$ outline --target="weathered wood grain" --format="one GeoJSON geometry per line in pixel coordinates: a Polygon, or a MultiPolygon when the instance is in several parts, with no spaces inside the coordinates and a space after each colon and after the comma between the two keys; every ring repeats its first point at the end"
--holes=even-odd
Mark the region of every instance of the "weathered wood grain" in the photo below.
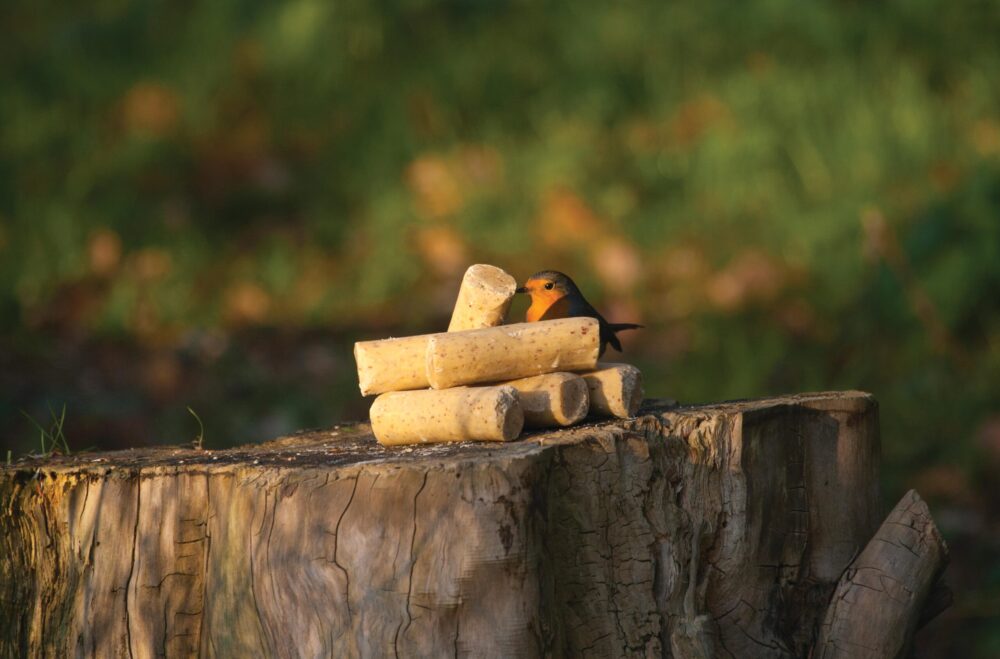
{"type": "Polygon", "coordinates": [[[609,421],[532,435],[507,445],[467,443],[413,447],[379,447],[365,425],[347,426],[225,451],[160,448],[22,462],[0,470],[0,656],[339,657],[422,656],[635,656],[806,657],[815,641],[826,606],[844,570],[879,527],[877,405],[869,395],[847,391],[683,408],[648,402],[637,419],[609,421]]]}

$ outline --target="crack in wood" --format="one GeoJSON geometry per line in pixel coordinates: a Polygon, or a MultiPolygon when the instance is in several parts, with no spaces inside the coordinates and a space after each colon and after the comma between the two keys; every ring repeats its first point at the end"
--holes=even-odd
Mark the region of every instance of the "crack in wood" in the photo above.
{"type": "MultiPolygon", "coordinates": [[[[427,484],[428,474],[424,473],[422,482],[413,499],[412,531],[409,551],[410,555],[406,603],[406,609],[407,619],[405,627],[401,632],[404,636],[410,627],[413,619],[411,609],[411,605],[413,578],[413,572],[416,562],[416,557],[414,547],[417,531],[417,511],[418,513],[417,501],[427,484]]],[[[398,642],[400,631],[398,627],[394,639],[394,649],[398,657],[398,642]]]]}
{"type": "Polygon", "coordinates": [[[136,562],[136,552],[138,541],[139,528],[141,515],[141,491],[142,487],[141,470],[136,475],[136,481],[134,486],[136,490],[135,507],[135,520],[132,537],[130,567],[124,590],[125,627],[128,656],[133,657],[130,608],[129,604],[131,592],[131,585],[136,562]]]}

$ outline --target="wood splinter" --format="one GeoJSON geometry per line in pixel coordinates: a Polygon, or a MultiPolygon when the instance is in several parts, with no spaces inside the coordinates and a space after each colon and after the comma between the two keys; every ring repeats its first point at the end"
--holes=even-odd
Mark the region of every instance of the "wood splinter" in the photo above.
{"type": "Polygon", "coordinates": [[[517,287],[516,281],[508,273],[494,266],[483,264],[476,264],[469,267],[464,275],[448,329],[449,332],[498,326],[503,323],[517,287]]]}
{"type": "Polygon", "coordinates": [[[596,369],[580,374],[589,387],[591,414],[627,418],[634,417],[643,398],[642,376],[639,369],[629,364],[613,363],[598,363],[596,369]]]}
{"type": "Polygon", "coordinates": [[[579,317],[529,323],[522,323],[482,329],[432,335],[427,345],[427,378],[432,388],[441,389],[462,385],[505,381],[558,371],[591,370],[596,365],[599,348],[599,325],[595,318],[579,317]]]}
{"type": "Polygon", "coordinates": [[[831,599],[812,655],[818,659],[875,659],[908,657],[925,602],[948,560],[948,549],[930,514],[928,507],[915,491],[910,490],[893,509],[869,543],[845,571],[831,599]]]}
{"type": "Polygon", "coordinates": [[[384,393],[375,399],[370,411],[372,430],[377,440],[384,445],[462,441],[468,440],[491,441],[508,441],[518,438],[523,427],[524,418],[517,390],[510,386],[491,386],[487,387],[459,387],[443,390],[422,390],[384,393]]]}
{"type": "Polygon", "coordinates": [[[517,389],[525,419],[525,428],[541,428],[572,425],[586,417],[589,409],[589,390],[584,380],[579,375],[563,372],[555,372],[516,380],[504,383],[517,389]]]}

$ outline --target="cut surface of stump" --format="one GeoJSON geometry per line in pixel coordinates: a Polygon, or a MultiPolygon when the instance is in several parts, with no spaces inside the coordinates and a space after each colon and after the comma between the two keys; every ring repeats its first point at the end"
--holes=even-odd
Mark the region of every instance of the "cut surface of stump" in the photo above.
{"type": "Polygon", "coordinates": [[[683,408],[648,400],[636,419],[606,421],[527,435],[517,442],[388,447],[377,445],[366,423],[304,433],[255,446],[219,451],[161,448],[27,460],[0,470],[0,656],[483,656],[630,656],[806,657],[815,642],[828,603],[845,569],[868,543],[882,520],[877,481],[879,451],[877,405],[867,393],[842,391],[683,408]]]}

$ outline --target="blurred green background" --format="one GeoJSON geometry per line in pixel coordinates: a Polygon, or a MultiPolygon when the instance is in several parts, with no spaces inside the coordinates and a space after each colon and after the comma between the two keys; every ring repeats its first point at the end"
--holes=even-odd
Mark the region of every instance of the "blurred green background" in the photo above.
{"type": "Polygon", "coordinates": [[[1000,273],[1000,5],[995,2],[693,2],[345,1],[119,0],[79,3],[6,1],[0,13],[0,372],[0,448],[17,456],[39,450],[39,434],[23,413],[46,425],[66,405],[64,432],[72,449],[188,442],[199,432],[188,406],[204,421],[206,447],[217,448],[366,416],[368,402],[357,394],[352,341],[445,328],[461,274],[471,262],[492,262],[522,279],[546,267],[568,271],[611,320],[644,322],[649,328],[625,336],[627,357],[646,372],[648,395],[696,402],[809,390],[856,388],[874,392],[881,404],[886,502],[917,486],[952,545],[956,605],[922,634],[924,657],[948,650],[976,658],[1000,655],[1000,485],[1000,273]]]}

